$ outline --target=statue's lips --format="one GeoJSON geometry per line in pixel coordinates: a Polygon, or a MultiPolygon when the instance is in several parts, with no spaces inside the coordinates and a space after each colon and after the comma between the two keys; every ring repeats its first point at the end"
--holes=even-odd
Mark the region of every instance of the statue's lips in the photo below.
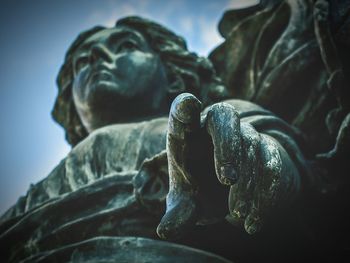
{"type": "Polygon", "coordinates": [[[107,70],[101,70],[94,72],[90,77],[90,81],[93,82],[105,81],[110,82],[115,82],[115,79],[113,74],[107,70]]]}

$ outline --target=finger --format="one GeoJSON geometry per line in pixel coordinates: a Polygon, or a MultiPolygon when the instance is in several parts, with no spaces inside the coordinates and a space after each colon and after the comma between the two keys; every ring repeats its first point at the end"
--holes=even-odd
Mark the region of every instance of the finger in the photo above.
{"type": "Polygon", "coordinates": [[[241,156],[242,160],[239,179],[235,185],[231,187],[230,192],[229,205],[229,209],[231,217],[231,222],[234,221],[238,224],[243,224],[245,219],[250,211],[256,185],[257,179],[259,175],[260,165],[260,134],[256,131],[252,125],[243,122],[241,125],[242,147],[242,151],[241,156]]]}
{"type": "MultiPolygon", "coordinates": [[[[260,155],[261,161],[261,173],[257,178],[251,208],[244,224],[245,229],[250,235],[260,231],[262,225],[266,219],[267,215],[276,208],[278,203],[282,201],[281,196],[287,196],[287,188],[284,181],[282,179],[282,174],[284,174],[284,179],[289,177],[287,173],[295,173],[295,167],[291,166],[286,170],[283,165],[280,148],[277,142],[270,137],[265,135],[261,135],[261,151],[260,155]],[[282,194],[284,188],[286,192],[282,194]]],[[[283,161],[288,161],[285,157],[283,161]]]]}
{"type": "Polygon", "coordinates": [[[239,228],[244,225],[245,214],[246,206],[246,205],[242,203],[241,199],[238,196],[238,185],[236,184],[230,187],[229,198],[228,204],[229,208],[229,213],[227,217],[226,217],[229,222],[239,228]],[[243,210],[244,207],[244,211],[241,210],[243,210]]]}
{"type": "Polygon", "coordinates": [[[240,122],[238,113],[232,105],[225,103],[217,103],[210,107],[207,113],[206,120],[206,128],[212,140],[214,148],[215,171],[219,181],[223,184],[227,185],[231,185],[237,182],[238,178],[238,171],[240,168],[242,141],[240,130],[240,122]]]}
{"type": "Polygon", "coordinates": [[[157,233],[161,238],[172,239],[178,239],[195,222],[197,205],[195,196],[197,191],[197,186],[195,181],[188,168],[189,164],[189,153],[194,149],[191,149],[191,136],[199,130],[200,124],[200,117],[201,103],[196,97],[188,93],[184,93],[176,97],[171,106],[168,126],[167,143],[168,166],[169,172],[169,192],[166,201],[166,212],[157,228],[157,233]]]}
{"type": "Polygon", "coordinates": [[[260,210],[256,207],[253,205],[249,214],[245,220],[244,223],[244,227],[247,233],[251,235],[252,235],[260,231],[263,223],[262,217],[261,219],[260,214],[260,210]]]}

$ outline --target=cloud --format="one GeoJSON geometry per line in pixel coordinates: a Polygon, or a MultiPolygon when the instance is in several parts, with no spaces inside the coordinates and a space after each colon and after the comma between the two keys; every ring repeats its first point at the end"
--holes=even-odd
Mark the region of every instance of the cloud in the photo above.
{"type": "Polygon", "coordinates": [[[257,0],[228,0],[226,8],[229,9],[240,8],[249,6],[257,4],[261,1],[257,0]]]}
{"type": "Polygon", "coordinates": [[[115,25],[116,20],[122,17],[133,15],[136,15],[141,13],[146,15],[148,14],[147,5],[143,0],[139,3],[144,3],[137,6],[129,2],[120,3],[119,1],[115,1],[117,2],[110,3],[108,9],[104,8],[103,10],[97,10],[92,13],[87,19],[89,24],[101,24],[105,26],[111,27],[115,25]]]}
{"type": "Polygon", "coordinates": [[[200,47],[197,51],[200,55],[204,55],[204,56],[208,55],[209,51],[210,51],[221,42],[222,42],[222,38],[217,31],[216,28],[217,21],[208,20],[206,17],[200,17],[198,20],[198,25],[200,38],[202,43],[200,47]]]}
{"type": "Polygon", "coordinates": [[[113,26],[118,19],[129,15],[140,15],[148,18],[153,19],[169,28],[180,35],[184,36],[191,50],[205,56],[216,46],[223,40],[217,31],[217,25],[220,15],[215,14],[226,9],[243,5],[247,2],[252,3],[253,0],[236,1],[236,0],[224,1],[220,3],[214,2],[206,2],[193,11],[193,5],[183,0],[163,2],[155,0],[135,0],[121,1],[115,0],[108,2],[108,8],[104,8],[100,10],[95,10],[89,18],[89,26],[99,24],[107,26],[113,26]]]}
{"type": "MultiPolygon", "coordinates": [[[[171,24],[170,18],[173,14],[180,13],[185,8],[184,2],[181,0],[166,2],[162,2],[155,0],[138,0],[118,1],[114,0],[108,2],[108,8],[106,8],[104,4],[103,9],[94,11],[87,19],[89,24],[101,24],[109,27],[114,26],[115,22],[119,19],[123,17],[133,15],[137,15],[151,19],[155,19],[159,22],[165,24],[171,24]]],[[[189,21],[182,21],[183,26],[189,26],[189,21]]]]}
{"type": "MultiPolygon", "coordinates": [[[[210,19],[206,16],[200,16],[198,19],[198,29],[199,29],[198,33],[200,37],[201,43],[200,47],[196,51],[201,55],[207,56],[211,50],[215,48],[215,47],[224,40],[219,34],[217,30],[217,26],[218,20],[215,18],[210,19]]],[[[257,0],[228,0],[225,7],[222,10],[224,11],[228,9],[239,8],[245,7],[257,4],[261,1],[257,0]]],[[[214,8],[214,4],[212,7],[214,8]]]]}
{"type": "Polygon", "coordinates": [[[194,25],[193,21],[193,17],[186,16],[182,16],[179,21],[180,29],[182,32],[189,34],[191,34],[193,33],[194,25]]]}

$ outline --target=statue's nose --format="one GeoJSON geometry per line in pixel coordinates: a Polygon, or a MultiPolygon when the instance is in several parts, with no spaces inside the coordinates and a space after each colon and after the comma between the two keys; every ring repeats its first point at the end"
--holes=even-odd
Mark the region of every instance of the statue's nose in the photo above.
{"type": "Polygon", "coordinates": [[[113,55],[108,48],[104,45],[99,43],[99,44],[94,45],[91,49],[90,59],[90,63],[93,64],[97,61],[100,60],[102,60],[109,63],[113,63],[113,55]]]}

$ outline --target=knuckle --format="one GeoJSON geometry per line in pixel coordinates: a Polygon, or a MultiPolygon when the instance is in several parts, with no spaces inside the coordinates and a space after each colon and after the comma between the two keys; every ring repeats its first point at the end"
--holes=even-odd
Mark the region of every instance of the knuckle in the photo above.
{"type": "Polygon", "coordinates": [[[264,151],[265,156],[265,160],[263,164],[264,168],[264,171],[266,175],[270,176],[273,181],[276,181],[280,179],[283,165],[281,157],[278,146],[272,139],[268,138],[265,139],[266,144],[265,146],[267,151],[264,151]]]}
{"type": "Polygon", "coordinates": [[[248,153],[251,153],[255,155],[256,156],[259,149],[261,139],[260,135],[251,124],[246,123],[242,123],[241,125],[241,129],[242,137],[244,141],[245,146],[248,153]]]}

